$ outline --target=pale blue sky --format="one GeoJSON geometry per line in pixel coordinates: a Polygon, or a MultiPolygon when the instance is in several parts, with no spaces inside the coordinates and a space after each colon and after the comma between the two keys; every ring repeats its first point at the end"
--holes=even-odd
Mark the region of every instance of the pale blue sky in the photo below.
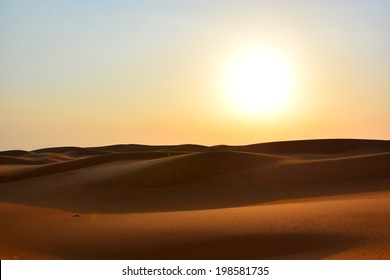
{"type": "Polygon", "coordinates": [[[390,1],[342,1],[234,1],[230,0],[184,1],[4,1],[0,3],[0,126],[1,134],[0,149],[30,149],[51,146],[69,145],[88,146],[122,143],[167,144],[185,143],[214,144],[240,144],[289,139],[354,137],[390,139],[390,1]],[[243,117],[230,112],[218,84],[220,73],[231,57],[253,43],[269,45],[290,57],[300,79],[294,102],[283,118],[268,119],[243,117]]]}

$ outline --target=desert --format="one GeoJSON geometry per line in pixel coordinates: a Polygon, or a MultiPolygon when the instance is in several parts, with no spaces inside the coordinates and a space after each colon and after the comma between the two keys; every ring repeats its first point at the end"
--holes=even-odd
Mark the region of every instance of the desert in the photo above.
{"type": "Polygon", "coordinates": [[[13,150],[0,152],[0,259],[390,259],[390,140],[324,139],[274,142],[240,146],[219,145],[215,146],[187,145],[155,146],[128,144],[99,147],[56,147],[31,151],[13,150]]]}

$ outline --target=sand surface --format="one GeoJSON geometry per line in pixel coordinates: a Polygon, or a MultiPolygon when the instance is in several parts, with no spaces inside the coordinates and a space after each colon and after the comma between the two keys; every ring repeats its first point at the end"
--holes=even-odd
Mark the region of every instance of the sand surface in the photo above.
{"type": "Polygon", "coordinates": [[[340,139],[280,142],[241,146],[223,146],[207,147],[196,145],[164,146],[120,145],[92,148],[62,147],[28,151],[0,151],[0,259],[390,259],[390,141],[362,140],[344,140],[340,139]]]}

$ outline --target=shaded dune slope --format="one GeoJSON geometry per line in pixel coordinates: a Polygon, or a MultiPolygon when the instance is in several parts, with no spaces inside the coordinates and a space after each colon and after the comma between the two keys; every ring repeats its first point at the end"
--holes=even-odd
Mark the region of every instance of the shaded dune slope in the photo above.
{"type": "Polygon", "coordinates": [[[287,185],[329,183],[339,183],[355,181],[390,178],[390,153],[317,160],[295,160],[289,158],[251,153],[229,152],[211,152],[207,153],[191,154],[173,158],[168,161],[150,165],[135,172],[129,176],[127,185],[135,187],[165,187],[178,184],[185,182],[216,176],[223,174],[244,171],[242,174],[233,174],[236,176],[240,176],[243,181],[252,181],[259,185],[267,184],[278,185],[282,184],[287,185]]]}
{"type": "MultiPolygon", "coordinates": [[[[31,164],[35,164],[36,162],[28,159],[11,156],[0,156],[0,164],[3,165],[21,165],[25,164],[26,165],[31,164]]],[[[40,162],[36,164],[43,164],[47,162],[45,162],[40,162]]]]}
{"type": "Polygon", "coordinates": [[[54,163],[72,160],[76,158],[64,154],[56,153],[28,153],[23,156],[19,157],[13,156],[8,156],[0,155],[0,165],[2,164],[31,165],[37,165],[54,163]]]}
{"type": "MultiPolygon", "coordinates": [[[[151,159],[170,156],[174,154],[171,153],[157,152],[136,152],[132,153],[123,153],[109,154],[100,156],[96,156],[79,158],[69,161],[43,165],[36,167],[38,168],[31,169],[23,173],[14,175],[0,177],[0,182],[7,182],[29,178],[34,177],[69,171],[87,167],[90,166],[102,164],[115,161],[130,160],[141,160],[151,159]]],[[[28,160],[23,160],[24,163],[28,160]]]]}
{"type": "Polygon", "coordinates": [[[52,153],[63,154],[76,157],[92,156],[110,154],[107,152],[95,150],[92,150],[88,148],[75,147],[69,146],[71,147],[57,147],[49,148],[39,149],[32,151],[35,153],[52,153]]]}
{"type": "Polygon", "coordinates": [[[190,181],[216,176],[223,174],[236,172],[249,169],[256,167],[264,168],[290,159],[276,156],[249,153],[235,152],[224,151],[226,152],[218,152],[196,153],[176,157],[161,162],[157,162],[139,170],[130,175],[126,184],[132,187],[165,187],[179,184],[190,181]]]}
{"type": "Polygon", "coordinates": [[[263,172],[256,170],[246,174],[251,179],[255,180],[260,183],[271,183],[275,185],[281,184],[286,185],[330,183],[339,183],[370,180],[379,179],[390,178],[390,153],[382,153],[380,154],[366,155],[327,159],[315,160],[303,160],[291,161],[271,168],[263,172]]]}
{"type": "Polygon", "coordinates": [[[4,156],[17,157],[24,156],[30,154],[30,152],[22,150],[9,150],[7,151],[0,151],[0,156],[4,156]]]}

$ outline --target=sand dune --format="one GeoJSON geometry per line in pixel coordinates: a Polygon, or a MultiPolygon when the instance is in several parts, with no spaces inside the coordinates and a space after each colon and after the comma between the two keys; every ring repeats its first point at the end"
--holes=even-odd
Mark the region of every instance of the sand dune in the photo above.
{"type": "Polygon", "coordinates": [[[65,162],[60,162],[56,161],[55,164],[47,164],[38,166],[35,168],[24,169],[27,171],[25,172],[21,172],[16,175],[11,174],[8,176],[4,176],[0,177],[0,182],[6,182],[28,178],[33,177],[68,171],[82,168],[95,165],[103,164],[109,162],[125,160],[144,159],[144,160],[162,157],[168,157],[175,154],[174,153],[152,152],[135,152],[133,153],[116,153],[99,156],[93,156],[77,158],[71,161],[65,162]]]}
{"type": "MultiPolygon", "coordinates": [[[[33,162],[27,159],[20,158],[11,156],[0,156],[0,163],[1,165],[12,164],[34,164],[33,162]]],[[[45,163],[46,162],[42,162],[41,164],[45,163]]]]}
{"type": "Polygon", "coordinates": [[[371,153],[390,152],[390,140],[375,140],[353,139],[320,139],[318,140],[308,140],[288,141],[264,143],[237,147],[237,150],[263,153],[284,154],[333,154],[350,152],[351,154],[360,153],[371,153]]]}
{"type": "Polygon", "coordinates": [[[388,216],[390,209],[389,193],[357,199],[351,197],[340,200],[332,200],[316,202],[309,201],[294,203],[198,211],[165,212],[142,214],[81,214],[79,218],[74,218],[72,212],[0,203],[0,220],[7,230],[0,233],[0,237],[6,246],[2,252],[1,258],[56,259],[314,259],[389,259],[390,239],[388,234],[390,227],[388,216]]]}
{"type": "Polygon", "coordinates": [[[159,146],[146,145],[132,144],[122,144],[120,145],[114,145],[99,147],[94,147],[88,148],[89,150],[107,152],[113,153],[114,152],[122,152],[120,153],[129,152],[134,152],[167,151],[177,151],[175,152],[181,151],[202,152],[214,150],[214,147],[208,147],[200,145],[190,144],[179,145],[159,146]]]}
{"type": "Polygon", "coordinates": [[[30,154],[30,152],[22,150],[10,150],[8,151],[0,151],[0,156],[6,156],[17,157],[24,156],[30,154]]]}
{"type": "Polygon", "coordinates": [[[37,153],[55,153],[68,155],[76,157],[89,156],[103,155],[108,153],[102,151],[94,151],[87,148],[73,147],[55,147],[53,148],[47,148],[35,150],[32,152],[37,153]]]}
{"type": "Polygon", "coordinates": [[[167,160],[150,162],[148,166],[138,170],[130,175],[126,184],[133,187],[166,187],[195,180],[216,176],[223,174],[237,172],[243,170],[253,169],[255,167],[265,168],[274,165],[284,160],[289,160],[280,157],[250,153],[234,152],[224,151],[226,152],[216,152],[194,153],[180,156],[172,157],[167,160]]]}
{"type": "Polygon", "coordinates": [[[0,153],[0,241],[0,258],[55,259],[317,259],[323,258],[350,259],[390,259],[390,150],[389,141],[339,139],[341,140],[315,140],[269,143],[244,146],[221,146],[207,147],[196,145],[164,146],[120,145],[91,148],[61,147],[31,151],[6,151],[0,153]]]}
{"type": "MultiPolygon", "coordinates": [[[[143,152],[159,151],[196,152],[221,151],[236,151],[251,152],[267,154],[311,154],[313,155],[318,154],[326,156],[341,153],[347,153],[354,154],[390,152],[390,140],[376,140],[354,139],[320,139],[316,140],[306,140],[286,141],[263,143],[240,146],[218,145],[209,147],[205,146],[192,144],[174,145],[163,146],[159,145],[123,144],[98,147],[90,147],[86,148],[74,147],[57,147],[34,150],[35,153],[46,152],[80,155],[100,155],[110,153],[143,152]]],[[[29,152],[18,150],[0,152],[0,155],[19,156],[29,152]]]]}
{"type": "Polygon", "coordinates": [[[36,153],[30,153],[20,157],[12,156],[0,156],[0,164],[10,164],[31,165],[38,165],[66,161],[75,159],[73,157],[62,154],[52,153],[44,153],[40,154],[36,153]]]}

